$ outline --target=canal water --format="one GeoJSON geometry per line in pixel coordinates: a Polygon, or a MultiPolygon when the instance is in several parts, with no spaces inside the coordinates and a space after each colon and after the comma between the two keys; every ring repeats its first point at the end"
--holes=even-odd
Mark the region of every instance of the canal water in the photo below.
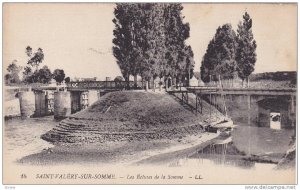
{"type": "Polygon", "coordinates": [[[38,118],[30,118],[26,119],[16,118],[5,120],[4,131],[4,151],[5,159],[14,162],[19,159],[25,156],[36,153],[40,152],[44,149],[53,147],[53,145],[41,139],[40,136],[55,127],[58,122],[53,119],[53,115],[48,117],[38,118]]]}
{"type": "Polygon", "coordinates": [[[166,164],[170,167],[195,167],[201,169],[212,168],[226,168],[233,167],[241,169],[248,169],[260,171],[271,170],[276,167],[276,162],[280,161],[286,152],[291,147],[292,135],[294,134],[294,130],[290,129],[283,129],[279,130],[263,127],[236,126],[232,133],[228,138],[232,138],[232,142],[230,142],[226,148],[219,146],[212,148],[210,145],[194,153],[183,158],[176,159],[166,164]]]}

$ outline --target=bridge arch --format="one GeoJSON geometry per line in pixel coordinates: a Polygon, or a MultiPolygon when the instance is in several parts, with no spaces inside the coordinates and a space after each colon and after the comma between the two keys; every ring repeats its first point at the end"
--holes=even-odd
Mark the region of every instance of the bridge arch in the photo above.
{"type": "Polygon", "coordinates": [[[273,122],[278,122],[280,125],[279,129],[280,128],[289,128],[293,127],[290,110],[291,110],[290,105],[291,103],[289,98],[283,96],[280,96],[276,97],[267,97],[257,101],[258,109],[258,126],[261,127],[272,127],[271,125],[275,123],[273,122]]]}

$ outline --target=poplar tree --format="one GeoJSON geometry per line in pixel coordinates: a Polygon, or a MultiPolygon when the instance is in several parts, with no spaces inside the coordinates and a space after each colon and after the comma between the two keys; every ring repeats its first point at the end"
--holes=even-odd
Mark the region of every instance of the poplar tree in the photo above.
{"type": "Polygon", "coordinates": [[[131,63],[132,47],[131,23],[130,15],[128,13],[129,8],[130,4],[121,3],[117,3],[114,12],[115,17],[113,20],[114,25],[115,23],[115,28],[113,32],[114,37],[112,43],[113,41],[114,46],[113,47],[113,53],[116,59],[118,65],[124,78],[125,78],[125,81],[129,81],[129,77],[131,73],[131,69],[132,67],[131,63]]]}
{"type": "Polygon", "coordinates": [[[219,75],[223,79],[233,78],[235,72],[237,68],[236,59],[235,61],[236,55],[236,50],[237,46],[236,41],[236,35],[230,24],[225,24],[217,29],[216,33],[214,37],[210,42],[208,46],[207,50],[203,58],[201,68],[201,75],[203,81],[208,82],[210,79],[209,75],[213,75],[213,79],[216,81],[219,75]]]}
{"type": "Polygon", "coordinates": [[[164,72],[163,72],[165,64],[165,52],[166,48],[165,43],[165,35],[164,29],[165,31],[164,20],[164,5],[162,4],[148,3],[143,5],[144,13],[144,19],[145,19],[143,31],[144,33],[143,37],[143,42],[142,46],[144,47],[143,51],[144,55],[142,62],[141,69],[141,74],[142,78],[146,80],[149,84],[149,81],[154,81],[157,77],[162,78],[164,72]]]}
{"type": "Polygon", "coordinates": [[[254,39],[252,31],[252,20],[247,12],[243,15],[243,22],[238,23],[237,35],[238,39],[237,40],[237,48],[236,57],[238,74],[241,79],[242,79],[244,85],[244,80],[247,79],[247,84],[248,82],[248,78],[250,74],[254,71],[254,68],[256,60],[256,49],[257,45],[255,40],[254,39]]]}
{"type": "MultiPolygon", "coordinates": [[[[166,54],[167,63],[165,68],[166,72],[166,75],[178,80],[174,81],[177,83],[182,80],[182,76],[184,76],[187,69],[187,64],[186,60],[189,59],[189,60],[193,59],[192,53],[185,53],[187,47],[184,41],[189,37],[189,33],[190,29],[189,23],[184,23],[183,21],[184,17],[182,16],[181,11],[183,10],[183,6],[179,3],[170,3],[165,6],[165,15],[164,13],[165,21],[165,34],[167,51],[166,54]]],[[[191,61],[190,64],[194,64],[194,61],[191,61]]],[[[194,66],[188,66],[191,68],[194,66]]]]}
{"type": "Polygon", "coordinates": [[[206,82],[210,82],[211,78],[210,76],[213,76],[215,71],[214,71],[216,66],[218,63],[218,59],[216,56],[216,51],[215,39],[213,38],[209,43],[205,54],[204,55],[201,63],[200,72],[202,81],[206,82]]]}
{"type": "Polygon", "coordinates": [[[128,81],[130,75],[134,75],[135,81],[138,74],[142,77],[142,79],[148,82],[158,77],[161,78],[170,76],[175,79],[183,81],[186,76],[191,75],[194,66],[193,53],[191,47],[186,45],[185,41],[189,36],[189,32],[190,28],[188,23],[183,23],[183,16],[180,14],[183,8],[180,3],[166,3],[162,4],[154,3],[136,3],[132,4],[118,3],[114,11],[115,17],[113,21],[115,25],[113,44],[113,52],[125,80],[128,81]]]}

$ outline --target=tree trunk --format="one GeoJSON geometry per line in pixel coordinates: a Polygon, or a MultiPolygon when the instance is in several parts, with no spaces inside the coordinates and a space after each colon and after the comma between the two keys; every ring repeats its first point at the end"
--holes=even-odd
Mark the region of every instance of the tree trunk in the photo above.
{"type": "Polygon", "coordinates": [[[126,83],[126,87],[124,88],[129,89],[130,85],[129,87],[129,75],[127,74],[125,79],[126,83]]]}
{"type": "Polygon", "coordinates": [[[222,87],[221,76],[219,74],[218,78],[219,76],[219,83],[221,89],[222,87]]]}
{"type": "Polygon", "coordinates": [[[153,90],[155,93],[155,88],[156,88],[155,84],[155,80],[156,79],[152,78],[152,84],[153,90]]]}
{"type": "Polygon", "coordinates": [[[244,79],[242,79],[242,88],[244,88],[244,79]]]}
{"type": "Polygon", "coordinates": [[[188,76],[187,85],[189,88],[190,84],[191,75],[190,70],[190,64],[188,70],[188,76]]]}
{"type": "Polygon", "coordinates": [[[149,87],[149,81],[146,81],[146,86],[145,91],[148,91],[149,87]]]}
{"type": "Polygon", "coordinates": [[[250,87],[249,78],[248,76],[247,78],[247,88],[249,88],[250,87]]]}
{"type": "Polygon", "coordinates": [[[165,88],[167,92],[168,89],[169,79],[168,78],[164,78],[165,84],[165,88]]]}
{"type": "Polygon", "coordinates": [[[134,77],[134,87],[137,88],[137,74],[135,74],[134,77]]]}
{"type": "Polygon", "coordinates": [[[162,78],[160,78],[159,87],[159,91],[163,90],[162,89],[162,78]]]}
{"type": "Polygon", "coordinates": [[[177,81],[175,76],[174,78],[173,81],[174,79],[174,84],[177,89],[177,81]]]}

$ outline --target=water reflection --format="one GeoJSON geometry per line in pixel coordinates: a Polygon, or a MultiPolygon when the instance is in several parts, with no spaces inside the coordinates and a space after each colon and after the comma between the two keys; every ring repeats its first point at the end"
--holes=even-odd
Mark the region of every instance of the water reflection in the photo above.
{"type": "MultiPolygon", "coordinates": [[[[245,169],[252,169],[255,167],[256,163],[252,161],[245,159],[246,157],[243,155],[239,154],[233,155],[228,153],[232,153],[232,143],[227,146],[220,146],[222,145],[212,146],[210,145],[203,149],[191,155],[184,158],[175,160],[171,162],[168,166],[171,167],[198,167],[200,168],[205,166],[206,167],[237,167],[245,169]]],[[[276,165],[272,164],[272,168],[276,165]]]]}
{"type": "Polygon", "coordinates": [[[200,151],[188,157],[183,158],[174,160],[168,164],[168,167],[187,167],[200,168],[198,169],[205,168],[226,167],[236,167],[242,169],[273,169],[276,165],[277,164],[263,163],[257,163],[253,161],[248,160],[245,156],[239,155],[218,154],[214,153],[211,154],[207,153],[203,153],[200,151]]]}
{"type": "MultiPolygon", "coordinates": [[[[275,162],[283,156],[285,150],[281,150],[282,154],[270,155],[269,153],[267,159],[264,155],[268,153],[267,151],[275,151],[279,150],[277,145],[269,146],[268,141],[264,140],[262,141],[258,141],[262,144],[257,144],[257,141],[251,141],[251,137],[244,138],[249,132],[248,127],[240,129],[238,126],[238,132],[236,133],[225,136],[221,134],[218,138],[213,140],[209,145],[193,154],[191,154],[181,159],[177,159],[169,163],[168,167],[184,167],[188,166],[202,168],[213,167],[237,167],[243,169],[273,169],[276,165],[273,161],[269,161],[275,159],[275,162]],[[259,147],[253,152],[259,153],[259,157],[248,153],[249,146],[254,147],[252,146],[259,147]],[[235,139],[238,133],[239,138],[235,139]],[[243,145],[236,146],[239,143],[243,145]],[[266,162],[264,163],[257,163],[259,162],[266,162]],[[236,148],[238,147],[243,149],[236,148]],[[250,146],[248,142],[251,144],[250,146]]],[[[281,137],[282,134],[277,132],[274,136],[274,130],[263,128],[251,127],[256,133],[258,137],[253,138],[255,139],[260,137],[260,136],[272,138],[277,138],[279,133],[281,137]]],[[[254,135],[253,131],[249,131],[253,133],[254,135]]]]}
{"type": "Polygon", "coordinates": [[[199,153],[195,155],[193,155],[195,156],[190,158],[192,159],[196,159],[209,160],[215,165],[231,166],[238,167],[246,169],[252,168],[255,166],[255,162],[247,160],[244,160],[243,157],[236,155],[217,154],[203,154],[199,153]]]}
{"type": "MultiPolygon", "coordinates": [[[[204,168],[210,167],[208,168],[221,167],[236,167],[244,169],[254,169],[256,165],[256,163],[251,161],[244,160],[239,158],[230,157],[226,157],[218,155],[213,156],[209,155],[202,155],[197,158],[193,157],[180,159],[170,163],[168,166],[171,167],[195,167],[199,168],[206,167],[204,168]]],[[[263,165],[267,165],[271,166],[270,168],[276,167],[275,166],[275,164],[260,164],[263,165]]]]}

